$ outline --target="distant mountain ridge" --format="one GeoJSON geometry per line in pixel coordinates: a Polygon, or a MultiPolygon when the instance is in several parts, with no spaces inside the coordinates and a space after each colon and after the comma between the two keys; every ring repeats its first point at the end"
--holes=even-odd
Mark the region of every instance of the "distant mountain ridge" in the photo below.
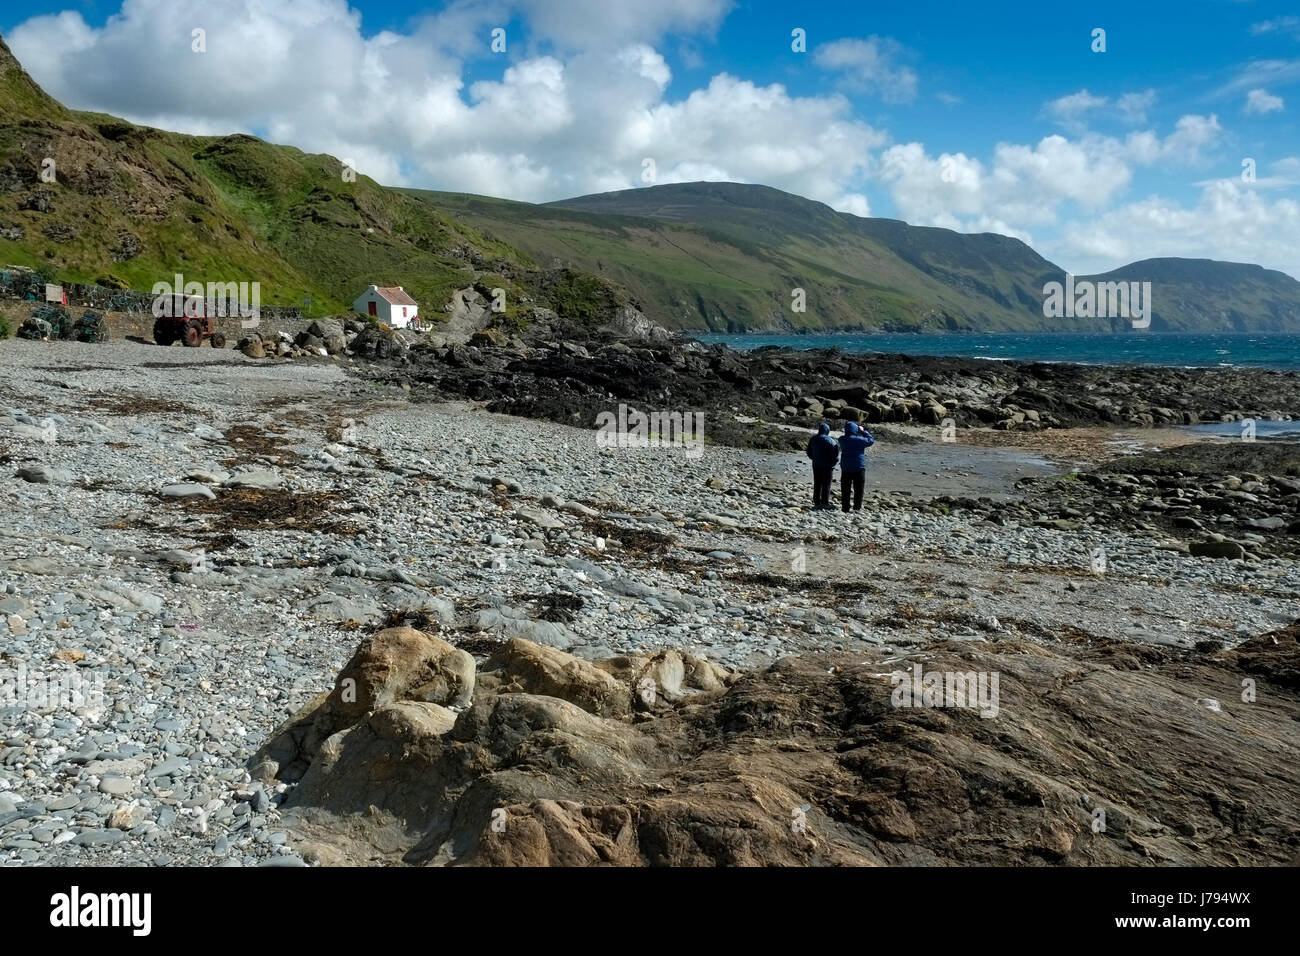
{"type": "MultiPolygon", "coordinates": [[[[1018,239],[992,233],[972,234],[838,212],[825,205],[761,185],[704,182],[656,186],[592,195],[538,205],[461,194],[411,191],[450,215],[504,239],[540,259],[600,273],[628,288],[650,318],[681,329],[719,331],[1117,331],[1131,326],[1127,318],[1054,319],[1043,316],[1044,285],[1064,279],[1064,271],[1018,239]],[[791,294],[798,287],[806,292],[807,312],[793,312],[791,294]]],[[[1153,282],[1153,331],[1300,331],[1300,283],[1283,273],[1252,265],[1189,259],[1151,259],[1097,276],[1077,276],[1076,280],[1153,282]]]]}
{"type": "Polygon", "coordinates": [[[1153,258],[1132,263],[1098,276],[1088,277],[1098,282],[1115,281],[1151,281],[1156,316],[1175,316],[1186,330],[1243,332],[1262,331],[1300,331],[1300,283],[1285,273],[1257,265],[1205,259],[1153,258]]]}

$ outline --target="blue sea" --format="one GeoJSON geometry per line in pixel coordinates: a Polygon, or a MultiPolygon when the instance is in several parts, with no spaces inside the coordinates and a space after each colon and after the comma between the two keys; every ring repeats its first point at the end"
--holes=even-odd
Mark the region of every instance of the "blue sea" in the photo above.
{"type": "Polygon", "coordinates": [[[1300,370],[1300,333],[1157,333],[1136,331],[1123,333],[941,333],[779,334],[750,334],[742,335],[697,333],[692,336],[705,343],[722,342],[739,351],[771,345],[794,349],[816,349],[837,346],[846,353],[902,353],[917,355],[1092,364],[1139,364],[1184,367],[1248,367],[1300,370]]]}
{"type": "MultiPolygon", "coordinates": [[[[1277,440],[1300,441],[1300,421],[1275,421],[1262,419],[1255,422],[1255,438],[1260,441],[1277,440]]],[[[1234,422],[1224,423],[1210,423],[1194,426],[1186,426],[1183,430],[1199,434],[1211,435],[1240,441],[1244,433],[1242,422],[1234,422]]]]}

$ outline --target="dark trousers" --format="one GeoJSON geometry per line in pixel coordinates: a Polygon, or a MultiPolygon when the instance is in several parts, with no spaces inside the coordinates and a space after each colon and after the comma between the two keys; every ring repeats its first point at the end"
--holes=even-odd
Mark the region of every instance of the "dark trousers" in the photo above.
{"type": "Polygon", "coordinates": [[[864,494],[865,476],[865,471],[849,472],[842,472],[841,479],[841,500],[843,512],[848,512],[850,508],[850,494],[852,493],[854,510],[860,510],[864,494]]]}
{"type": "Polygon", "coordinates": [[[813,465],[813,494],[815,507],[829,507],[830,488],[832,480],[834,465],[822,467],[813,465]]]}

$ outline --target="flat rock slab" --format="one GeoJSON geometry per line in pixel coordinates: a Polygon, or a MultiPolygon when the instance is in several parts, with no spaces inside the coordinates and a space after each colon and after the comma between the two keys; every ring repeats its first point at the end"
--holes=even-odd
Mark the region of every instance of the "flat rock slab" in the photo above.
{"type": "Polygon", "coordinates": [[[171,756],[147,771],[146,776],[152,778],[175,775],[180,773],[188,767],[189,761],[181,757],[171,756]]]}
{"type": "Polygon", "coordinates": [[[16,473],[17,477],[30,483],[47,484],[67,484],[73,480],[71,472],[66,469],[42,465],[33,465],[19,468],[16,473]]]}
{"type": "Polygon", "coordinates": [[[236,472],[224,483],[224,487],[260,490],[279,490],[283,484],[283,479],[278,472],[268,469],[244,469],[236,472]]]}
{"type": "Polygon", "coordinates": [[[127,838],[127,832],[116,829],[103,828],[84,831],[77,835],[71,842],[77,845],[95,847],[110,846],[121,842],[127,838]]]}
{"type": "Polygon", "coordinates": [[[311,619],[325,623],[342,623],[355,622],[361,624],[367,624],[381,620],[385,613],[373,602],[363,599],[351,599],[338,595],[331,594],[305,602],[301,607],[302,612],[311,619]]]}
{"type": "Polygon", "coordinates": [[[136,781],[127,777],[109,775],[101,779],[99,786],[100,792],[114,796],[124,796],[134,791],[137,786],[136,781]]]}
{"type": "Polygon", "coordinates": [[[24,438],[41,441],[47,443],[52,443],[57,440],[57,430],[53,424],[42,426],[21,423],[13,426],[10,433],[15,437],[24,438]]]}
{"type": "Polygon", "coordinates": [[[516,506],[515,513],[522,519],[545,530],[560,528],[564,526],[563,521],[543,510],[526,506],[516,506]]]}
{"type": "Polygon", "coordinates": [[[70,566],[49,558],[38,557],[16,559],[4,565],[7,570],[36,575],[70,575],[76,573],[76,569],[70,566]]]}
{"type": "Polygon", "coordinates": [[[75,593],[122,610],[144,610],[156,615],[162,612],[163,600],[160,596],[134,588],[119,582],[110,582],[99,588],[89,588],[75,593]]]}
{"type": "Polygon", "coordinates": [[[508,637],[522,638],[537,644],[565,651],[575,643],[575,636],[563,623],[530,619],[520,611],[509,607],[483,609],[477,612],[473,624],[480,629],[495,632],[508,637]]]}
{"type": "Polygon", "coordinates": [[[221,485],[227,482],[232,476],[229,472],[217,469],[195,469],[185,475],[187,481],[195,482],[210,485],[221,485]]]}
{"type": "Polygon", "coordinates": [[[186,482],[166,486],[162,490],[162,494],[166,497],[178,499],[188,499],[203,498],[215,501],[216,495],[207,485],[195,482],[186,482]]]}

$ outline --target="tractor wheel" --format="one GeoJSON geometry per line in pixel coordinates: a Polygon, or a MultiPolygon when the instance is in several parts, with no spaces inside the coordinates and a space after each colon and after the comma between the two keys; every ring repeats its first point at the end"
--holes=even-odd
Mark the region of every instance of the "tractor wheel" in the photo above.
{"type": "Polygon", "coordinates": [[[223,333],[213,333],[211,340],[211,344],[214,349],[224,349],[226,345],[226,339],[223,333]]]}
{"type": "Polygon", "coordinates": [[[191,320],[185,327],[183,334],[183,344],[187,347],[197,347],[201,345],[203,336],[201,323],[197,320],[191,320]]]}
{"type": "Polygon", "coordinates": [[[171,346],[175,340],[174,328],[170,321],[164,319],[160,319],[155,322],[153,332],[153,336],[156,343],[161,346],[171,346]]]}

